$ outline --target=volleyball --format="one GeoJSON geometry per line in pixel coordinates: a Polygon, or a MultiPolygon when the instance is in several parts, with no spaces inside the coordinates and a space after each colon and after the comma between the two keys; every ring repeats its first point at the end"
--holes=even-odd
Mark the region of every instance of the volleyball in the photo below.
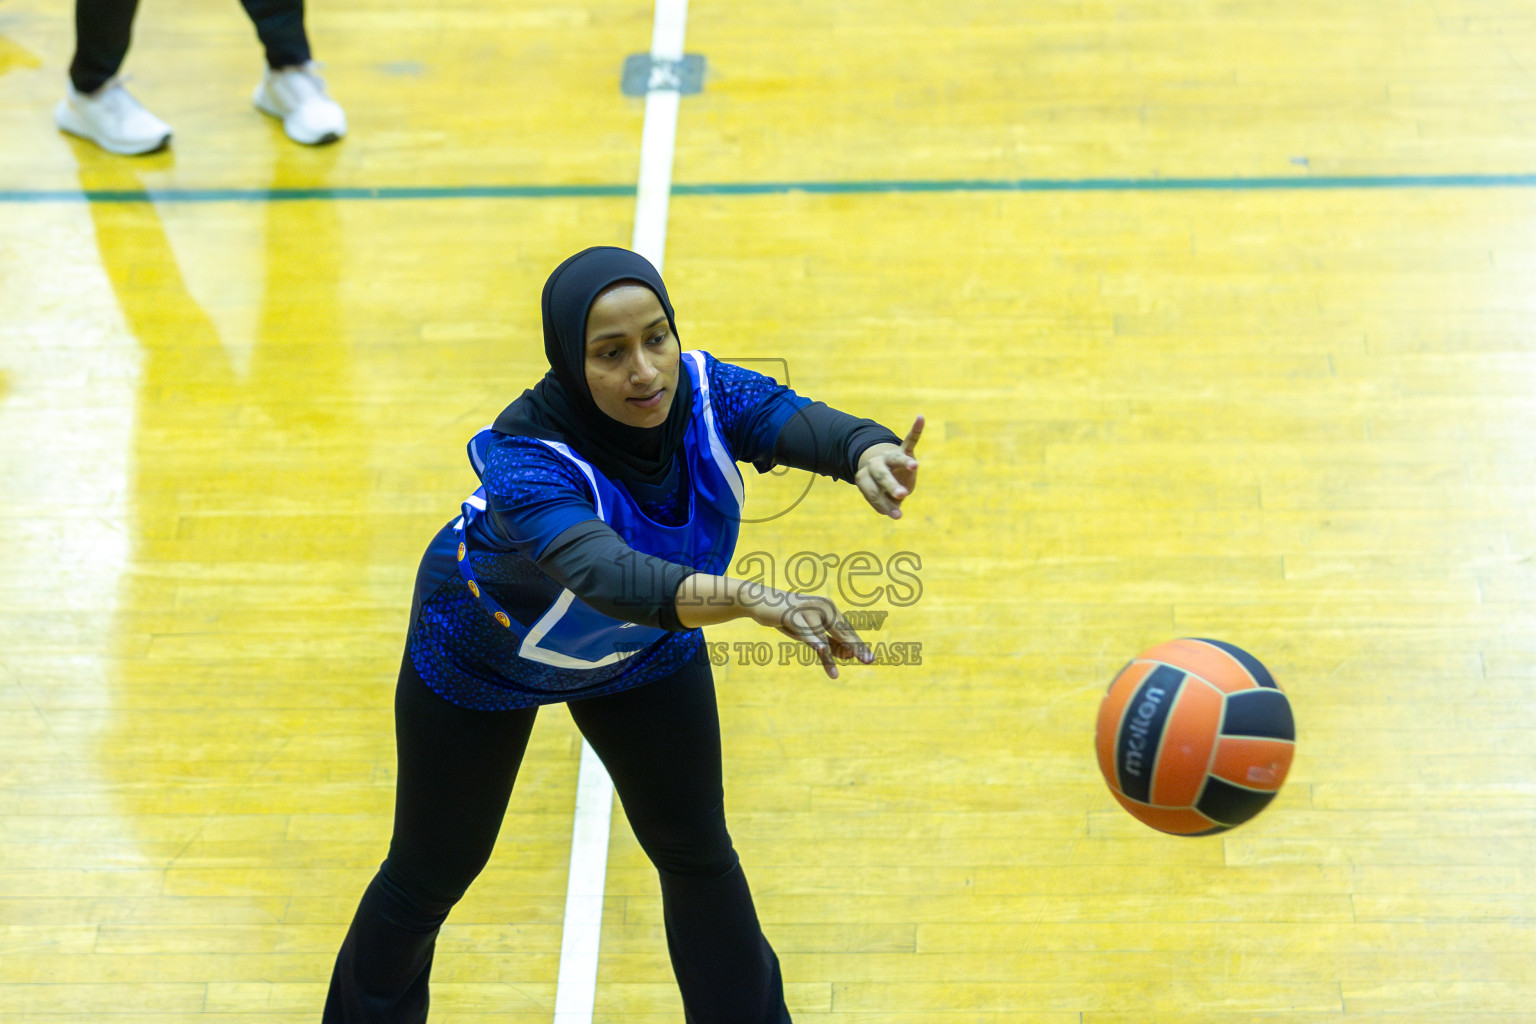
{"type": "Polygon", "coordinates": [[[1144,650],[1117,674],[1100,704],[1095,742],[1100,769],[1113,795],[1130,814],[1154,829],[1182,837],[1221,833],[1253,818],[1273,800],[1287,777],[1295,747],[1295,725],[1289,701],[1265,666],[1249,653],[1229,643],[1206,639],[1177,639],[1144,650]]]}

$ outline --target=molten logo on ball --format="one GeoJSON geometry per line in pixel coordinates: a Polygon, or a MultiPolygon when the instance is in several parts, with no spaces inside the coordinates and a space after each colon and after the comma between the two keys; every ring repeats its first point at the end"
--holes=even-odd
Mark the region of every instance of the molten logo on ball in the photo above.
{"type": "Polygon", "coordinates": [[[1220,641],[1183,638],[1145,650],[1116,676],[1101,704],[1097,727],[1097,753],[1101,770],[1113,795],[1132,815],[1155,829],[1178,835],[1205,835],[1221,832],[1247,821],[1270,803],[1284,782],[1294,752],[1295,728],[1289,702],[1266,668],[1245,650],[1220,641]]]}
{"type": "Polygon", "coordinates": [[[1145,760],[1145,753],[1149,737],[1158,734],[1166,717],[1166,710],[1162,704],[1166,692],[1162,687],[1150,685],[1151,679],[1138,695],[1135,714],[1122,732],[1121,766],[1123,776],[1142,777],[1145,760]]]}

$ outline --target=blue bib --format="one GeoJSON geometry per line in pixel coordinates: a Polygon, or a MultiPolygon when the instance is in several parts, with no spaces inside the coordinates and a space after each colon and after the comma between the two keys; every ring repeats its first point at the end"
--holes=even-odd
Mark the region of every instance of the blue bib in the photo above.
{"type": "MultiPolygon", "coordinates": [[[[689,488],[687,518],[678,526],[659,524],[645,515],[625,488],[611,481],[568,446],[560,442],[540,441],[581,470],[591,489],[597,517],[611,526],[632,549],[714,575],[725,574],[737,542],[743,497],[742,478],[713,417],[704,352],[691,349],[680,356],[693,383],[692,412],[683,445],[689,488]]],[[[565,669],[595,669],[622,661],[669,634],[664,630],[619,620],[597,612],[566,588],[522,636],[517,655],[529,660],[565,669]]],[[[513,631],[522,629],[475,579],[464,539],[464,529],[486,511],[484,486],[464,501],[462,517],[453,525],[461,538],[456,551],[458,571],[481,606],[500,626],[513,631]]],[[[467,447],[477,475],[483,475],[486,453],[496,433],[489,426],[478,432],[467,447]]]]}

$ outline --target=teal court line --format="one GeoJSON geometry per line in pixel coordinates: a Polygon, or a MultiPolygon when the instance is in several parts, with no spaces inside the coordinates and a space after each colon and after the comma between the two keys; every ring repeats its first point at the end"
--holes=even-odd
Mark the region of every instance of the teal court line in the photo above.
{"type": "MultiPolygon", "coordinates": [[[[844,195],[895,193],[952,193],[975,192],[1008,193],[1169,192],[1249,192],[1438,189],[1536,188],[1536,174],[1446,174],[1379,176],[1296,176],[1231,178],[952,179],[934,179],[711,183],[674,183],[671,193],[674,197],[778,195],[796,193],[844,195]]],[[[422,186],[363,188],[74,190],[0,190],[0,204],[79,202],[112,203],[164,202],[168,203],[334,201],[591,198],[633,196],[634,184],[592,184],[588,185],[422,186]]]]}

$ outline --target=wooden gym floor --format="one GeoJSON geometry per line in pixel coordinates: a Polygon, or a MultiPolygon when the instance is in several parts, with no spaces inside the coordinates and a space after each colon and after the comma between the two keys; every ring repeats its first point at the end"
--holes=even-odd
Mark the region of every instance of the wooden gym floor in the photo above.
{"type": "MultiPolygon", "coordinates": [[[[1536,145],[1536,13],[1510,0],[1234,3],[840,0],[695,4],[685,47],[707,58],[704,91],[681,99],[666,264],[685,346],[781,364],[801,392],[902,428],[926,413],[921,484],[902,523],[877,520],[848,488],[817,481],[791,513],[748,528],[739,551],[767,553],[781,578],[795,554],[875,556],[891,586],[902,555],[921,588],[885,591],[872,641],[921,644],[921,664],[850,670],[833,684],[808,667],[721,667],[730,818],[800,1024],[1512,1024],[1536,1019],[1536,145]],[[1098,696],[1123,661],[1150,643],[1187,634],[1230,639],[1264,658],[1294,700],[1301,740],[1289,785],[1259,819],[1222,837],[1180,840],[1149,831],[1116,807],[1098,776],[1090,742],[1098,696]]],[[[308,22],[353,134],[326,150],[296,148],[248,103],[261,60],[239,5],[146,0],[128,66],[136,95],[177,129],[171,152],[112,158],[53,130],[73,38],[66,4],[0,1],[0,1024],[283,1024],[316,1021],[336,944],[387,842],[393,770],[389,700],[418,551],[474,484],[462,444],[540,372],[538,288],[558,259],[590,243],[629,244],[644,102],[619,92],[622,59],[649,49],[652,9],[644,3],[313,2],[308,22]]],[[[434,977],[434,1022],[550,1022],[555,998],[579,741],[561,708],[543,714],[494,862],[444,929],[434,977]]],[[[619,817],[610,843],[595,1021],[676,1024],[653,876],[619,817]]],[[[805,479],[749,480],[760,519],[793,502],[805,479]]],[[[744,627],[715,631],[717,643],[762,639],[744,627]]]]}

